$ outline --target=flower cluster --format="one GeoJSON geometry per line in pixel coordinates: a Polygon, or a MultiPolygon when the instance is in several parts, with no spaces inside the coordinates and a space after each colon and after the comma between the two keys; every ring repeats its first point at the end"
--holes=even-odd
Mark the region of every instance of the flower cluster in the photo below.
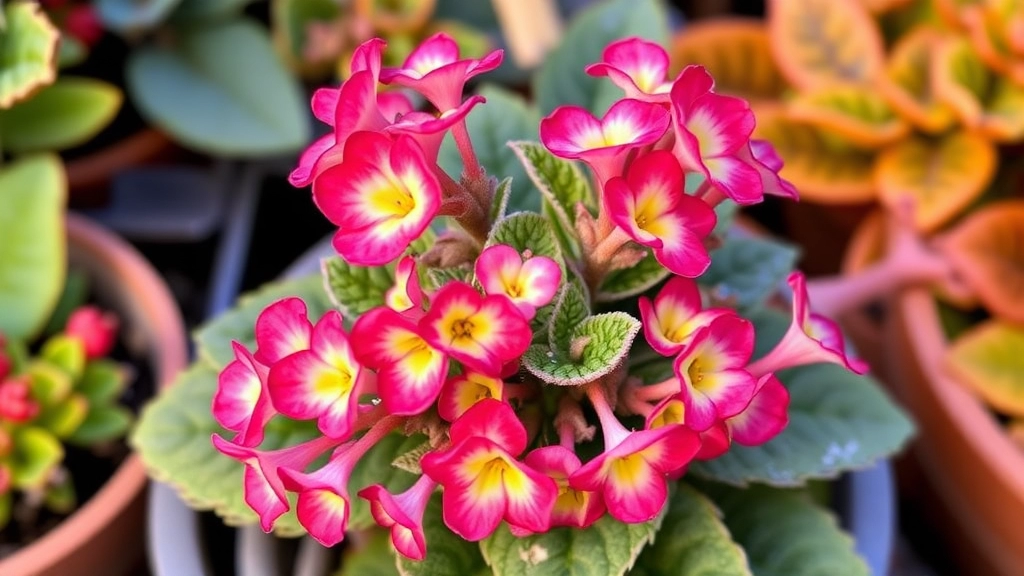
{"type": "MultiPolygon", "coordinates": [[[[357,462],[387,434],[426,432],[428,444],[417,460],[423,476],[405,492],[394,494],[381,484],[355,487],[400,553],[418,561],[427,555],[422,519],[430,496],[440,487],[444,523],[470,542],[486,538],[504,521],[517,536],[543,532],[555,527],[585,528],[607,514],[624,523],[644,522],[656,517],[665,505],[670,480],[682,476],[692,460],[719,457],[733,444],[758,445],[777,435],[787,423],[788,392],[774,373],[803,363],[834,362],[859,371],[863,366],[847,357],[835,324],[810,312],[801,274],[789,278],[794,291],[792,328],[772,352],[753,362],[754,326],[731,308],[709,306],[695,280],[710,264],[707,244],[717,221],[713,208],[727,197],[740,204],[758,203],[766,193],[795,197],[794,189],[776,174],[781,165],[770,146],[750,139],[755,118],[744,100],[715,94],[709,74],[693,65],[673,79],[667,77],[667,56],[661,47],[636,38],[613,43],[587,72],[612,79],[627,94],[598,119],[582,108],[562,106],[540,122],[540,138],[550,154],[590,166],[599,198],[597,215],[580,203],[573,218],[580,255],[550,256],[494,239],[496,182],[479,165],[463,119],[482,98],[461,99],[465,81],[500,64],[500,51],[479,60],[460,59],[453,41],[439,34],[418,47],[400,69],[381,68],[382,41],[369,41],[354,53],[351,76],[340,88],[317,91],[312,110],[335,130],[309,148],[291,178],[298,185],[312,184],[314,202],[338,228],[333,246],[349,266],[386,266],[394,281],[376,306],[346,322],[336,309],[312,321],[302,300],[288,297],[269,305],[255,322],[255,352],[235,342],[235,360],[221,371],[212,413],[233,438],[212,437],[217,450],[245,464],[245,497],[267,531],[290,506],[288,492],[295,492],[299,523],[324,546],[342,541],[351,509],[349,481],[357,462]],[[674,359],[670,379],[649,384],[627,374],[622,357],[583,384],[561,385],[525,368],[524,354],[556,338],[551,311],[570,288],[590,297],[610,273],[635,266],[650,251],[671,275],[654,297],[638,298],[646,342],[655,353],[674,359]],[[272,450],[260,449],[267,423],[276,417],[315,422],[321,435],[303,444],[272,450]],[[439,142],[450,129],[462,156],[465,169],[457,181],[436,165],[439,142]],[[451,216],[462,228],[442,235],[424,254],[409,249],[439,215],[451,216]],[[414,111],[403,92],[377,92],[380,81],[416,91],[437,109],[433,113],[414,111]],[[437,267],[453,273],[428,287],[422,280],[437,267]],[[703,183],[689,194],[684,188],[687,175],[698,175],[703,183]]],[[[570,362],[585,357],[592,337],[576,337],[559,354],[570,362]]]]}

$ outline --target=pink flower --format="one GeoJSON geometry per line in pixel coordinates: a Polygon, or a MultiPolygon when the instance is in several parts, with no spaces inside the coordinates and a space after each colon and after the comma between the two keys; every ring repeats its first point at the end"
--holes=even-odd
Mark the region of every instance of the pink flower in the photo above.
{"type": "Polygon", "coordinates": [[[86,357],[91,360],[102,358],[109,354],[115,345],[119,323],[117,316],[110,312],[104,312],[94,306],[82,306],[71,313],[64,331],[67,336],[77,339],[82,343],[86,357]]]}
{"type": "Polygon", "coordinates": [[[527,433],[509,405],[493,399],[484,399],[477,403],[452,424],[450,431],[452,447],[442,452],[432,452],[422,456],[421,463],[424,472],[444,487],[442,501],[444,521],[451,530],[466,540],[478,541],[493,533],[503,518],[512,526],[532,532],[544,532],[549,528],[551,516],[558,493],[554,480],[515,459],[526,449],[527,433]]]}
{"type": "Polygon", "coordinates": [[[516,306],[526,319],[533,319],[537,309],[551,302],[557,291],[561,281],[561,271],[556,262],[550,258],[543,256],[534,256],[524,259],[512,246],[502,245],[494,245],[485,249],[478,258],[475,265],[476,278],[486,293],[492,295],[499,294],[507,296],[516,306]]]}
{"type": "Polygon", "coordinates": [[[684,173],[673,155],[666,151],[653,151],[636,159],[629,167],[626,177],[613,177],[605,183],[605,198],[612,221],[637,243],[651,247],[657,260],[664,266],[676,274],[692,278],[701,275],[708,267],[711,261],[703,242],[714,228],[716,220],[715,212],[703,201],[684,193],[684,173]]]}
{"type": "Polygon", "coordinates": [[[839,326],[829,318],[811,312],[806,287],[805,276],[799,272],[794,272],[786,279],[793,291],[793,319],[789,328],[779,343],[766,355],[749,366],[748,370],[757,377],[792,367],[816,363],[834,363],[860,375],[868,371],[869,366],[861,360],[848,356],[845,351],[845,342],[839,326]]]}
{"type": "Polygon", "coordinates": [[[439,209],[441,201],[441,186],[419,146],[410,136],[400,135],[393,141],[385,135],[373,132],[357,132],[348,139],[345,148],[345,161],[327,170],[316,179],[313,186],[314,201],[326,217],[340,228],[334,237],[334,247],[345,260],[356,265],[376,266],[388,263],[401,255],[412,241],[416,240],[429,225],[439,209]]]}
{"type": "Polygon", "coordinates": [[[356,356],[364,365],[377,370],[377,390],[386,411],[398,415],[414,415],[427,411],[437,398],[448,372],[449,363],[446,354],[431,344],[423,337],[421,328],[407,318],[387,307],[378,307],[367,312],[358,319],[353,327],[353,345],[356,356]]]}
{"type": "Polygon", "coordinates": [[[443,287],[434,297],[427,315],[420,322],[423,336],[431,345],[463,363],[466,367],[490,374],[500,373],[503,364],[519,358],[529,346],[533,335],[529,325],[508,297],[501,295],[483,296],[466,283],[452,282],[443,287]]]}
{"type": "Polygon", "coordinates": [[[474,371],[468,371],[448,379],[441,390],[437,405],[438,414],[444,419],[452,423],[479,401],[488,398],[503,400],[504,381],[500,378],[493,377],[474,371]]]}
{"type": "Polygon", "coordinates": [[[759,173],[763,187],[763,193],[799,201],[799,195],[795,187],[789,182],[781,178],[778,173],[783,168],[783,162],[770,142],[759,140],[750,140],[749,148],[741,148],[737,157],[742,161],[755,168],[759,173]]]}
{"type": "Polygon", "coordinates": [[[697,329],[708,324],[714,319],[725,314],[734,313],[728,309],[714,309],[703,310],[701,295],[696,282],[691,279],[675,276],[668,281],[655,297],[653,303],[646,297],[640,297],[638,303],[646,339],[653,349],[662,355],[670,357],[679,353],[689,341],[697,329]]]}
{"type": "Polygon", "coordinates": [[[646,522],[656,517],[666,502],[668,488],[666,476],[686,466],[700,448],[700,441],[696,433],[682,425],[671,425],[651,430],[627,431],[616,418],[599,388],[591,388],[588,393],[599,417],[604,438],[604,451],[569,476],[569,485],[574,489],[601,493],[611,515],[622,522],[633,523],[646,522]]]}
{"type": "Polygon", "coordinates": [[[601,492],[577,490],[569,484],[569,477],[581,467],[580,458],[571,450],[558,444],[532,450],[524,460],[525,464],[555,480],[558,490],[558,494],[551,516],[551,527],[565,526],[579,528],[586,528],[602,517],[606,509],[601,492]]]}
{"type": "Polygon", "coordinates": [[[268,380],[268,388],[273,406],[281,413],[291,418],[303,420],[315,419],[321,432],[332,438],[345,439],[351,434],[354,420],[357,414],[357,404],[362,374],[362,368],[356,359],[342,325],[341,315],[335,309],[326,313],[313,328],[310,348],[296,352],[280,360],[271,367],[268,380]]]}
{"type": "Polygon", "coordinates": [[[408,256],[401,258],[396,268],[395,277],[395,285],[385,292],[385,305],[395,311],[401,313],[409,313],[415,320],[420,315],[416,312],[421,311],[424,299],[417,272],[415,258],[408,256]]]}
{"type": "Polygon", "coordinates": [[[696,431],[705,431],[719,420],[739,414],[747,405],[752,397],[756,384],[754,377],[744,369],[749,361],[754,345],[754,331],[750,322],[735,315],[723,315],[697,331],[688,344],[675,360],[674,371],[681,384],[680,397],[684,404],[686,425],[696,431]]]}
{"type": "Polygon", "coordinates": [[[496,69],[501,63],[503,58],[503,51],[499,50],[493,51],[481,59],[460,59],[458,44],[448,34],[438,33],[426,39],[408,56],[401,68],[386,68],[381,73],[381,80],[387,84],[395,84],[412,89],[420,93],[440,110],[450,110],[458,107],[462,99],[465,82],[477,75],[496,69]]]}
{"type": "Polygon", "coordinates": [[[752,400],[743,411],[724,421],[730,437],[738,443],[747,446],[756,446],[766,443],[780,433],[788,423],[788,415],[789,395],[787,390],[773,374],[766,374],[758,380],[752,400]]]}
{"type": "Polygon", "coordinates": [[[244,500],[259,515],[261,527],[265,532],[270,532],[276,519],[289,509],[284,485],[278,472],[283,469],[303,469],[327,451],[338,445],[338,441],[327,437],[320,437],[298,445],[273,451],[262,451],[255,448],[242,446],[225,440],[215,433],[211,438],[214,446],[219,452],[240,462],[245,465],[244,480],[244,500]]]}
{"type": "Polygon", "coordinates": [[[396,550],[403,555],[413,560],[423,560],[426,555],[426,542],[422,521],[426,507],[437,483],[428,476],[424,475],[408,490],[398,495],[392,495],[384,486],[377,484],[369,486],[358,492],[359,496],[369,501],[372,516],[377,524],[390,531],[391,540],[396,550]]]}
{"type": "Polygon", "coordinates": [[[212,412],[219,425],[238,434],[231,440],[241,446],[252,447],[262,444],[265,426],[276,413],[271,402],[267,385],[269,368],[256,361],[248,350],[237,342],[232,342],[235,360],[229,363],[218,375],[218,386],[212,402],[212,412]]]}
{"type": "MultiPolygon", "coordinates": [[[[666,398],[653,409],[646,419],[645,425],[646,429],[657,429],[665,426],[676,425],[685,425],[685,406],[678,393],[666,398]]],[[[707,460],[716,458],[728,451],[731,441],[725,422],[719,422],[711,427],[699,433],[700,449],[694,456],[694,460],[707,460]]],[[[681,477],[680,470],[671,474],[672,477],[681,477]]]]}
{"type": "Polygon", "coordinates": [[[685,170],[702,173],[709,183],[733,200],[742,205],[756,203],[762,200],[764,188],[759,171],[738,156],[749,150],[749,139],[755,125],[755,119],[747,103],[741,99],[716,94],[712,91],[713,79],[702,66],[688,66],[675,82],[671,91],[671,106],[676,138],[673,151],[685,170]]]}
{"type": "Polygon", "coordinates": [[[543,143],[554,155],[564,158],[584,161],[595,171],[599,185],[613,177],[621,175],[627,155],[634,149],[656,143],[668,130],[670,123],[669,114],[662,106],[633,99],[624,99],[615,103],[600,121],[583,108],[575,106],[561,106],[540,122],[540,137],[543,143]]]}
{"type": "Polygon", "coordinates": [[[470,111],[477,105],[486,102],[485,97],[474,95],[462,102],[458,107],[445,110],[438,114],[416,111],[411,111],[402,115],[382,131],[391,135],[402,133],[411,135],[417,142],[423,150],[425,156],[429,162],[436,163],[441,144],[446,133],[457,124],[463,121],[470,111]]]}
{"type": "Polygon", "coordinates": [[[667,103],[669,99],[668,94],[672,84],[666,81],[669,65],[669,57],[666,51],[656,43],[634,37],[613,42],[606,47],[602,56],[602,62],[589,65],[585,68],[586,73],[594,77],[607,76],[617,86],[625,91],[625,97],[652,102],[667,103]]]}
{"type": "Polygon", "coordinates": [[[256,361],[268,367],[273,365],[285,357],[300,350],[309,349],[313,327],[309,320],[306,304],[301,298],[289,297],[277,301],[266,307],[257,318],[255,325],[255,335],[257,349],[253,356],[256,361]]]}
{"type": "Polygon", "coordinates": [[[28,375],[19,375],[0,382],[0,420],[18,424],[26,423],[32,420],[39,414],[40,408],[38,403],[33,397],[31,391],[31,381],[28,375]]]}

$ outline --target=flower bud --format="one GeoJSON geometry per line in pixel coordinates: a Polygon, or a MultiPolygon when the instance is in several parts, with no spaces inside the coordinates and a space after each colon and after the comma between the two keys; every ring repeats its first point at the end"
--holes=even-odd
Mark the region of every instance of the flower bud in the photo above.
{"type": "Polygon", "coordinates": [[[65,331],[67,335],[79,339],[83,344],[87,358],[91,360],[101,358],[109,354],[115,343],[119,323],[118,319],[113,313],[105,312],[94,306],[82,306],[74,311],[69,318],[65,331]]]}
{"type": "Polygon", "coordinates": [[[10,378],[0,384],[0,419],[16,423],[25,423],[35,418],[39,411],[39,406],[30,394],[30,380],[26,377],[10,378]]]}

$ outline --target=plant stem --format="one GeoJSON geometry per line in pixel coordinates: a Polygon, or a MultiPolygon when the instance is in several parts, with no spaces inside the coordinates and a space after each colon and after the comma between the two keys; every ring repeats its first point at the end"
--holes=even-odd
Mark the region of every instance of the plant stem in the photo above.
{"type": "Polygon", "coordinates": [[[476,156],[468,130],[465,123],[465,118],[452,127],[452,133],[463,162],[463,177],[470,181],[480,181],[483,177],[484,171],[476,156]]]}
{"type": "Polygon", "coordinates": [[[633,395],[635,399],[643,401],[660,401],[666,397],[680,392],[680,381],[674,376],[658,383],[644,386],[636,387],[633,395]]]}

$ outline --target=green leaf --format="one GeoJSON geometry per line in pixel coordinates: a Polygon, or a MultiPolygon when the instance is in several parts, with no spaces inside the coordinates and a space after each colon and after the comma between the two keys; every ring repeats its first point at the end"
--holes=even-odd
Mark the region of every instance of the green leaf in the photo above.
{"type": "Polygon", "coordinates": [[[566,355],[569,351],[574,329],[590,316],[590,310],[585,297],[582,292],[575,284],[565,283],[555,303],[548,329],[548,344],[566,355]]]}
{"type": "Polygon", "coordinates": [[[967,385],[998,411],[1015,416],[1024,416],[1024,328],[1000,319],[990,319],[975,326],[954,341],[945,354],[946,366],[957,380],[967,385]]]}
{"type": "Polygon", "coordinates": [[[62,335],[56,335],[47,340],[44,344],[39,354],[39,359],[62,370],[72,381],[76,381],[82,376],[86,363],[85,347],[80,339],[62,335]]]}
{"type": "Polygon", "coordinates": [[[648,251],[647,255],[635,266],[628,268],[614,271],[605,278],[598,291],[596,298],[597,302],[607,302],[620,300],[638,295],[653,287],[666,278],[671,273],[655,257],[653,252],[648,251]]]}
{"type": "Polygon", "coordinates": [[[653,574],[672,574],[678,576],[714,575],[719,576],[752,576],[744,550],[731,538],[729,531],[722,522],[722,514],[711,501],[692,487],[681,483],[670,496],[666,515],[659,531],[660,536],[639,555],[638,564],[653,574]]]}
{"type": "MultiPolygon", "coordinates": [[[[189,505],[198,510],[213,510],[229,525],[236,526],[255,523],[257,516],[244,501],[243,484],[243,465],[215,450],[210,439],[213,433],[230,435],[213,420],[210,408],[217,385],[218,370],[205,363],[198,363],[181,373],[173,384],[145,407],[128,442],[137,451],[151,477],[173,486],[189,505]]],[[[265,439],[259,449],[271,450],[294,445],[319,435],[314,425],[277,418],[267,424],[265,439]]],[[[293,512],[289,511],[275,522],[275,533],[284,536],[304,534],[293,512]]]]}
{"type": "Polygon", "coordinates": [[[68,437],[67,442],[82,446],[90,446],[118,439],[126,434],[134,419],[132,413],[123,406],[92,406],[81,425],[68,437]]]}
{"type": "Polygon", "coordinates": [[[89,403],[85,397],[76,393],[72,393],[60,403],[48,408],[39,415],[34,424],[46,429],[59,439],[65,439],[71,436],[84,423],[89,412],[89,403]]]}
{"type": "MultiPolygon", "coordinates": [[[[714,460],[693,463],[690,469],[694,474],[718,481],[738,485],[757,482],[778,486],[798,486],[810,479],[834,478],[846,471],[866,468],[878,460],[899,451],[912,435],[914,426],[882,390],[877,382],[868,377],[856,375],[835,364],[816,364],[780,372],[778,376],[790,393],[789,424],[776,438],[758,447],[733,446],[726,454],[714,460]]],[[[787,315],[762,309],[744,314],[754,322],[758,337],[756,356],[770,348],[789,323],[787,315]]]]}
{"type": "Polygon", "coordinates": [[[58,514],[69,514],[77,507],[77,498],[74,486],[73,478],[69,475],[64,475],[63,480],[58,484],[54,486],[52,485],[47,488],[44,499],[44,503],[47,509],[58,514]]]}
{"type": "Polygon", "coordinates": [[[60,38],[58,48],[58,68],[63,69],[78,65],[85,61],[88,56],[88,47],[79,40],[69,35],[64,34],[60,38]]]}
{"type": "Polygon", "coordinates": [[[739,308],[747,308],[760,303],[777,291],[780,284],[792,270],[799,254],[796,249],[783,243],[767,239],[730,236],[725,241],[723,245],[711,254],[712,261],[710,267],[699,279],[700,283],[717,289],[723,298],[734,297],[739,308]]]}
{"type": "Polygon", "coordinates": [[[10,519],[13,506],[13,493],[11,490],[0,495],[0,531],[6,526],[10,519]]]}
{"type": "Polygon", "coordinates": [[[62,165],[57,157],[46,155],[28,157],[0,167],[0,329],[8,338],[29,340],[43,328],[59,298],[65,277],[66,257],[64,218],[64,205],[66,197],[66,183],[62,165]]]}
{"type": "Polygon", "coordinates": [[[431,268],[427,269],[428,284],[431,289],[436,290],[450,282],[457,281],[469,283],[472,281],[474,273],[472,266],[462,266],[447,268],[431,268]]]}
{"type": "Polygon", "coordinates": [[[89,294],[89,285],[87,276],[79,271],[69,270],[67,274],[63,289],[56,305],[42,333],[45,336],[53,335],[63,331],[72,312],[87,301],[89,294]]]}
{"type": "Polygon", "coordinates": [[[13,486],[22,490],[42,487],[48,480],[53,469],[60,464],[64,457],[64,451],[59,441],[49,432],[41,428],[30,426],[15,429],[13,433],[14,449],[8,461],[11,468],[11,478],[13,486]]]}
{"type": "Polygon", "coordinates": [[[486,243],[486,246],[501,244],[509,245],[521,253],[529,249],[534,255],[547,256],[559,264],[563,283],[567,278],[567,272],[561,251],[552,229],[551,222],[539,214],[531,212],[518,212],[508,216],[495,224],[486,243]]]}
{"type": "Polygon", "coordinates": [[[665,46],[669,38],[668,22],[662,3],[657,0],[608,0],[595,3],[581,12],[568,27],[558,48],[549,53],[539,71],[534,77],[533,90],[541,115],[546,115],[561,105],[579,105],[596,114],[603,114],[613,102],[622,98],[622,91],[606,78],[593,78],[584,72],[585,66],[601,61],[604,48],[610,43],[623,38],[635,36],[644,38],[665,46]]]}
{"type": "Polygon", "coordinates": [[[113,120],[122,103],[122,93],[116,86],[97,80],[85,78],[61,78],[53,84],[44,88],[28,100],[18,104],[5,111],[0,111],[0,144],[4,149],[17,154],[51,150],[56,151],[79,145],[88,141],[113,120]]]}
{"type": "Polygon", "coordinates": [[[577,204],[582,203],[593,213],[597,208],[596,198],[590,184],[577,163],[554,156],[541,143],[528,141],[519,141],[508,143],[524,167],[531,180],[550,206],[553,213],[565,231],[574,231],[577,204]]]}
{"type": "Polygon", "coordinates": [[[73,389],[73,382],[70,376],[58,367],[39,360],[34,360],[28,366],[27,373],[31,381],[31,391],[33,398],[45,408],[56,405],[65,399],[73,389]]]}
{"type": "Polygon", "coordinates": [[[135,35],[154,27],[164,21],[182,0],[96,0],[96,8],[100,19],[105,27],[119,32],[125,35],[135,35]]]}
{"type": "Polygon", "coordinates": [[[510,176],[500,181],[495,190],[490,212],[489,217],[490,222],[494,223],[500,220],[506,216],[511,192],[512,177],[510,176]]]}
{"type": "Polygon", "coordinates": [[[546,533],[520,538],[513,535],[504,523],[494,534],[479,543],[484,558],[496,576],[622,576],[631,567],[645,545],[653,540],[664,517],[664,513],[650,522],[635,524],[622,523],[606,515],[586,529],[556,528],[546,533]]]}
{"type": "Polygon", "coordinates": [[[254,327],[256,319],[265,307],[279,299],[291,296],[302,298],[305,302],[311,319],[316,320],[332,307],[324,289],[320,274],[313,274],[306,277],[269,283],[252,292],[242,295],[233,308],[199,327],[195,334],[199,356],[217,367],[225,366],[234,359],[231,342],[236,340],[251,350],[255,349],[254,327]]]}
{"type": "Polygon", "coordinates": [[[378,529],[364,531],[356,544],[354,539],[346,546],[342,555],[341,567],[334,576],[400,576],[393,559],[395,555],[388,530],[378,529]]]}
{"type": "Polygon", "coordinates": [[[16,2],[0,7],[3,11],[1,20],[6,24],[0,32],[0,109],[5,109],[32,96],[37,90],[54,82],[57,75],[57,52],[59,40],[59,33],[46,16],[39,5],[33,2],[16,2]]]}
{"type": "Polygon", "coordinates": [[[74,389],[88,399],[91,405],[96,406],[111,403],[123,392],[128,381],[128,373],[125,367],[113,361],[101,359],[89,362],[85,367],[82,377],[76,382],[74,389]]]}
{"type": "MultiPolygon", "coordinates": [[[[476,107],[466,119],[466,123],[477,159],[489,175],[502,179],[512,177],[512,188],[509,203],[509,211],[529,210],[536,211],[540,208],[525,171],[514,153],[506,144],[511,141],[536,138],[539,119],[534,109],[528,106],[522,97],[503,88],[487,84],[477,92],[486,98],[487,102],[476,107]]],[[[462,160],[452,137],[449,133],[443,142],[439,152],[438,163],[447,173],[457,178],[463,171],[462,160]]]]}
{"type": "Polygon", "coordinates": [[[523,364],[530,372],[547,383],[564,386],[576,386],[591,382],[615,370],[624,360],[641,325],[638,320],[622,312],[612,312],[589,317],[577,325],[570,335],[571,351],[565,351],[545,345],[532,345],[523,357],[523,364]]]}
{"type": "Polygon", "coordinates": [[[397,569],[402,576],[481,576],[489,573],[479,547],[476,543],[466,541],[449,530],[443,523],[440,494],[435,494],[427,506],[423,520],[423,525],[428,553],[425,560],[419,562],[410,560],[397,554],[397,569]]]}
{"type": "MultiPolygon", "coordinates": [[[[415,482],[418,476],[393,466],[395,458],[422,444],[425,438],[419,435],[407,436],[395,433],[387,436],[377,443],[361,458],[353,471],[348,484],[350,493],[354,494],[365,487],[375,484],[381,484],[394,494],[405,491],[415,482]]],[[[376,526],[371,514],[368,501],[362,498],[352,498],[349,522],[349,529],[359,530],[376,526]]]]}
{"type": "Polygon", "coordinates": [[[181,0],[179,5],[172,14],[172,20],[177,21],[192,21],[213,20],[231,17],[242,12],[246,5],[254,2],[256,0],[181,0]]]}
{"type": "Polygon", "coordinates": [[[726,525],[746,553],[754,573],[760,576],[868,576],[869,570],[863,559],[855,553],[853,539],[839,528],[834,514],[820,507],[804,492],[756,486],[740,490],[721,485],[708,487],[707,491],[723,512],[726,525]]]}
{"type": "Polygon", "coordinates": [[[393,266],[359,266],[350,264],[338,256],[333,256],[322,260],[322,272],[329,296],[334,306],[339,309],[346,318],[353,321],[366,311],[385,303],[385,294],[395,283],[393,266]]]}
{"type": "Polygon", "coordinates": [[[150,46],[133,52],[127,64],[127,83],[134,102],[146,118],[188,146],[214,154],[242,157],[254,157],[295,152],[310,140],[310,129],[303,96],[298,83],[285,69],[274,52],[265,28],[249,19],[239,19],[181,29],[173,47],[150,46]]]}

